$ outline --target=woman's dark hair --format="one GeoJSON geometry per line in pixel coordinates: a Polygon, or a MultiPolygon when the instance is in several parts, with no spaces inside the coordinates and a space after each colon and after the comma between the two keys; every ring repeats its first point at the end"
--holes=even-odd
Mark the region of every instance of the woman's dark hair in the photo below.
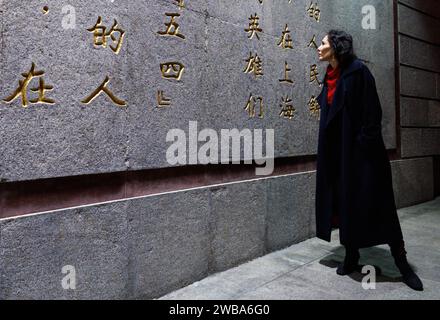
{"type": "Polygon", "coordinates": [[[352,36],[344,31],[340,30],[330,30],[327,35],[328,35],[328,39],[330,44],[334,51],[336,58],[340,64],[342,69],[346,68],[353,60],[357,58],[354,52],[353,44],[353,40],[352,36]]]}

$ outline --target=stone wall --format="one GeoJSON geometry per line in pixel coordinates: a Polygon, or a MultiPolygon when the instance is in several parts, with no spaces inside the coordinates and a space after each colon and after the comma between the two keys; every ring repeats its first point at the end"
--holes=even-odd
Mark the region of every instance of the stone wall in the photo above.
{"type": "MultiPolygon", "coordinates": [[[[391,1],[374,0],[352,1],[344,0],[319,2],[320,20],[308,15],[309,0],[271,2],[255,0],[226,1],[222,0],[186,1],[186,8],[180,10],[173,0],[116,2],[94,1],[92,5],[80,0],[72,1],[64,14],[65,4],[58,1],[47,1],[49,12],[44,15],[42,1],[32,0],[25,3],[18,1],[2,1],[2,23],[0,92],[2,100],[11,96],[33,64],[36,71],[44,71],[45,84],[54,88],[44,94],[55,104],[29,104],[25,109],[20,96],[9,103],[1,102],[0,152],[4,156],[0,168],[0,180],[8,182],[80,175],[170,167],[166,157],[168,131],[175,128],[188,131],[189,121],[197,121],[199,130],[210,128],[218,132],[222,129],[275,129],[275,158],[314,155],[317,147],[318,118],[309,111],[308,102],[322,91],[316,82],[322,81],[326,65],[318,62],[316,49],[308,46],[314,35],[316,45],[330,28],[342,28],[350,30],[355,39],[359,56],[367,62],[375,75],[383,104],[392,107],[395,103],[394,53],[392,7],[391,1]],[[381,15],[380,30],[365,30],[361,28],[362,7],[366,4],[374,5],[381,15]],[[108,46],[95,45],[92,29],[101,17],[99,32],[110,32],[114,21],[118,23],[112,36],[121,40],[119,53],[110,49],[120,43],[107,38],[108,46]],[[127,106],[120,106],[103,93],[87,104],[82,102],[102,84],[109,77],[107,89],[127,106]],[[176,62],[184,67],[180,80],[163,77],[161,63],[176,62]],[[245,108],[250,96],[263,98],[263,117],[250,117],[245,108]],[[263,74],[259,76],[243,72],[251,55],[261,57],[263,74]],[[160,35],[172,19],[165,13],[178,13],[174,20],[179,26],[179,33],[186,38],[160,35]],[[293,120],[280,116],[282,98],[288,96],[296,110],[293,120]],[[249,17],[257,15],[262,32],[249,39],[249,17]],[[292,49],[277,46],[287,24],[292,40],[292,49]],[[157,91],[172,101],[170,106],[158,108],[157,91]],[[282,83],[286,61],[293,85],[282,83]],[[76,17],[74,29],[66,28],[73,7],[76,17]],[[310,82],[310,72],[313,65],[317,67],[317,81],[310,82]]],[[[387,106],[384,110],[384,138],[388,148],[395,148],[395,109],[387,106]]],[[[38,77],[34,78],[28,87],[38,87],[38,77]]],[[[37,93],[29,93],[29,101],[37,97],[37,93]]],[[[104,40],[98,36],[97,43],[104,40]]]]}
{"type": "MultiPolygon", "coordinates": [[[[440,150],[440,35],[440,5],[437,1],[399,0],[398,5],[399,47],[400,59],[400,117],[401,151],[402,159],[421,158],[432,159],[433,163],[434,183],[434,191],[436,197],[440,194],[439,184],[440,178],[439,160],[440,150]]],[[[405,204],[412,204],[410,200],[405,204]]]]}
{"type": "MultiPolygon", "coordinates": [[[[433,199],[439,178],[439,67],[438,62],[440,11],[434,1],[317,1],[322,14],[319,22],[308,15],[309,0],[246,1],[200,0],[185,1],[186,8],[180,10],[174,1],[96,1],[92,4],[79,0],[69,1],[76,11],[76,29],[63,29],[62,22],[67,13],[58,1],[47,1],[48,12],[40,1],[0,1],[1,52],[0,99],[10,96],[34,63],[37,71],[43,70],[46,84],[55,87],[45,93],[55,104],[31,104],[24,109],[20,97],[10,103],[0,102],[0,247],[0,299],[98,299],[155,298],[218,272],[314,236],[315,157],[317,144],[318,120],[308,111],[308,100],[320,92],[319,86],[310,81],[310,66],[316,63],[321,78],[327,65],[317,63],[315,50],[306,46],[315,34],[317,44],[330,28],[344,28],[354,35],[358,55],[375,75],[383,110],[383,135],[392,160],[393,184],[398,208],[433,199]],[[198,120],[199,129],[275,129],[276,170],[272,176],[258,178],[248,166],[198,165],[174,167],[166,161],[166,133],[173,128],[188,130],[188,122],[198,120]],[[95,25],[99,16],[109,29],[115,20],[126,33],[119,52],[93,44],[93,34],[87,30],[95,25]],[[264,97],[266,106],[264,118],[250,117],[244,109],[251,93],[264,97]],[[107,76],[110,80],[107,88],[127,106],[118,106],[104,93],[88,104],[81,103],[107,76]],[[243,72],[250,52],[262,55],[264,76],[256,78],[243,72]],[[176,19],[185,38],[159,36],[170,18],[164,14],[174,12],[181,14],[176,19]],[[378,25],[376,31],[361,28],[362,6],[375,5],[378,25]],[[163,78],[160,63],[181,62],[185,68],[180,80],[163,78]],[[64,290],[62,268],[67,265],[75,266],[77,281],[75,290],[64,290]],[[293,120],[280,117],[281,97],[290,95],[297,112],[293,120]],[[260,16],[262,33],[249,39],[246,31],[251,15],[260,16]],[[283,49],[277,46],[286,23],[290,28],[294,49],[283,49]],[[281,84],[285,63],[289,64],[294,85],[281,84]],[[158,108],[157,91],[171,100],[171,105],[158,108]]],[[[33,92],[29,99],[39,98],[33,92]]],[[[34,79],[32,88],[40,84],[34,79]]]]}

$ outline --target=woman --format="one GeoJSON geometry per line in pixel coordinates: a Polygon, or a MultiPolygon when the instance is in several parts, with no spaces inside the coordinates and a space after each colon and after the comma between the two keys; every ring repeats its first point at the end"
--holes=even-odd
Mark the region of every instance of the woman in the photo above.
{"type": "Polygon", "coordinates": [[[373,76],[366,65],[361,62],[354,54],[352,37],[344,31],[332,30],[323,38],[321,46],[317,49],[320,61],[329,62],[322,91],[318,98],[321,110],[318,150],[316,192],[316,215],[317,237],[330,242],[332,228],[339,228],[340,242],[345,248],[346,253],[344,261],[337,267],[337,275],[347,275],[359,269],[359,249],[384,244],[389,245],[396,264],[402,275],[403,281],[414,290],[423,290],[423,284],[407,262],[404,242],[395,204],[390,163],[383,140],[381,123],[382,117],[382,110],[373,76]]]}

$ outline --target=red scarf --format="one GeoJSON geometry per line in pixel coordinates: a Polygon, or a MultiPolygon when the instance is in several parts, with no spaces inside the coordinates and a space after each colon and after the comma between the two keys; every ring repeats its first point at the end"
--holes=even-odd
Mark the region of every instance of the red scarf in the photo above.
{"type": "Polygon", "coordinates": [[[329,105],[331,105],[333,101],[334,94],[336,90],[336,88],[337,82],[340,76],[340,67],[338,64],[337,68],[334,68],[329,64],[327,68],[327,76],[326,80],[328,88],[327,99],[329,105]]]}

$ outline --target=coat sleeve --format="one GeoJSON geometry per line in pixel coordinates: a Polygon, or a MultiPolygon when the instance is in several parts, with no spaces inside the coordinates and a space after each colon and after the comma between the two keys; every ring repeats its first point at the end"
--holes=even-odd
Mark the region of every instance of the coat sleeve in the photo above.
{"type": "Polygon", "coordinates": [[[361,117],[361,128],[359,133],[356,138],[357,140],[365,151],[370,152],[377,150],[381,143],[382,139],[382,110],[380,100],[377,91],[375,80],[369,69],[365,65],[362,72],[363,76],[363,82],[360,100],[362,116],[361,117]]]}

